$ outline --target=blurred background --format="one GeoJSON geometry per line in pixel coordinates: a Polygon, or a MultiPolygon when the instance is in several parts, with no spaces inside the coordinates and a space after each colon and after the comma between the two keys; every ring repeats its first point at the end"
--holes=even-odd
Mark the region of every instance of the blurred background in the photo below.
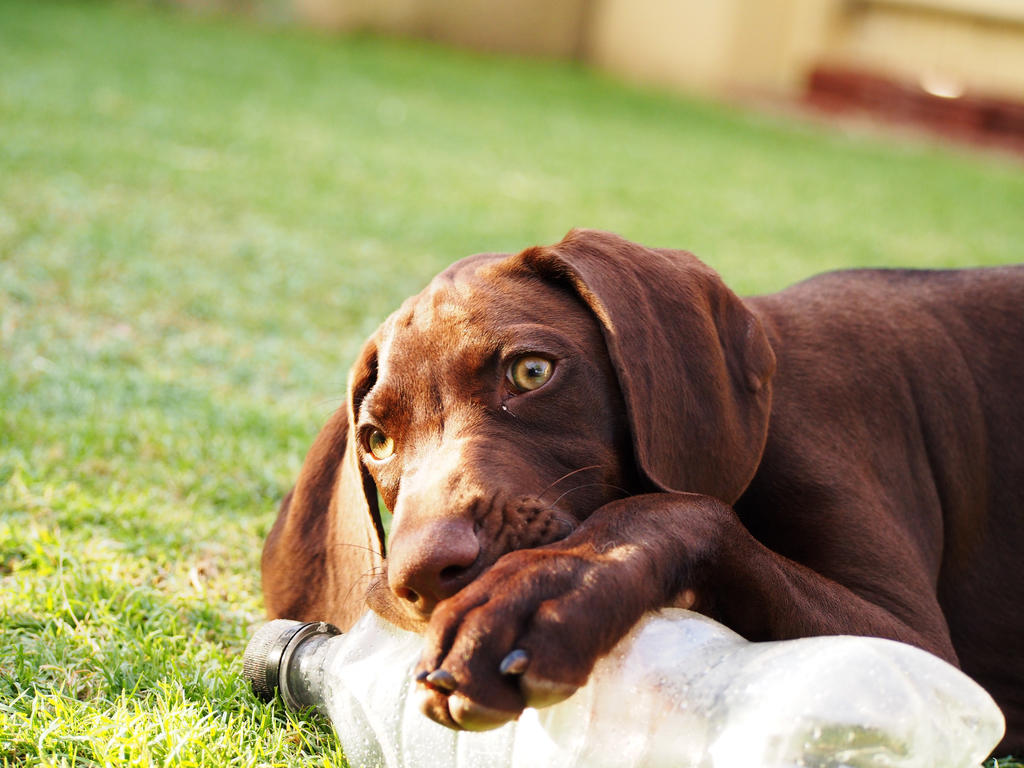
{"type": "Polygon", "coordinates": [[[775,290],[820,270],[856,266],[953,267],[1024,261],[1024,164],[1020,103],[1024,95],[1024,10],[1011,0],[719,0],[715,3],[659,0],[376,0],[0,0],[0,765],[343,765],[328,725],[254,700],[241,678],[240,651],[263,614],[258,572],[261,544],[316,432],[345,398],[347,369],[366,336],[405,298],[462,255],[555,242],[575,225],[608,229],[648,245],[693,250],[741,294],[775,290]]]}
{"type": "Polygon", "coordinates": [[[392,0],[294,0],[289,6],[279,2],[277,12],[334,31],[368,29],[391,35],[418,37],[481,50],[576,60],[629,80],[718,96],[800,101],[834,112],[854,112],[917,124],[957,138],[1012,146],[1024,152],[1024,4],[1016,0],[727,0],[711,3],[694,0],[392,0]]]}

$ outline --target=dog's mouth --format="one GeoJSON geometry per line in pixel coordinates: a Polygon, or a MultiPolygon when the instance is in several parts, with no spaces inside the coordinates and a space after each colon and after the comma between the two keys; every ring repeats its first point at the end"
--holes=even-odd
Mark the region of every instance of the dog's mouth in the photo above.
{"type": "Polygon", "coordinates": [[[413,611],[404,605],[391,591],[388,585],[386,571],[378,577],[369,585],[366,596],[366,604],[368,608],[389,622],[405,630],[418,633],[423,633],[429,621],[429,614],[424,616],[418,611],[413,611]]]}

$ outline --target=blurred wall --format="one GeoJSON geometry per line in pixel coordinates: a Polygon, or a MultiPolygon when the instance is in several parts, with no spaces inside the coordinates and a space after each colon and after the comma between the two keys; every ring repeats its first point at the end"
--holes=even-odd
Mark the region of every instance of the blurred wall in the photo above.
{"type": "Polygon", "coordinates": [[[578,57],[590,0],[294,0],[299,16],[318,25],[341,30],[365,29],[392,34],[421,37],[476,49],[562,58],[578,57]]]}
{"type": "Polygon", "coordinates": [[[801,88],[806,73],[823,45],[835,3],[830,0],[671,0],[600,0],[591,21],[586,50],[589,59],[602,68],[639,80],[679,86],[689,90],[720,91],[748,90],[789,93],[801,88]]]}
{"type": "Polygon", "coordinates": [[[965,92],[974,92],[1024,101],[1024,0],[875,0],[871,2],[848,3],[830,37],[830,44],[821,54],[826,63],[891,75],[901,80],[917,82],[926,89],[952,96],[965,92]]]}
{"type": "Polygon", "coordinates": [[[784,96],[799,95],[815,66],[845,67],[952,91],[964,89],[1024,101],[1024,0],[293,0],[300,15],[311,22],[336,29],[364,29],[425,38],[486,50],[579,59],[634,80],[708,92],[759,92],[784,96]]]}

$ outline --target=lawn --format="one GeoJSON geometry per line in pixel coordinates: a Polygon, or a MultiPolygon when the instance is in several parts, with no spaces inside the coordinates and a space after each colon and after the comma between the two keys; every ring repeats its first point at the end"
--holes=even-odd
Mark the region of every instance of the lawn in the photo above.
{"type": "Polygon", "coordinates": [[[315,432],[342,399],[348,367],[362,339],[406,296],[452,259],[481,250],[511,250],[557,239],[573,225],[607,228],[646,243],[695,250],[742,292],[768,291],[822,269],[853,265],[952,266],[1024,261],[1024,163],[900,138],[856,135],[626,87],[573,66],[477,56],[413,43],[334,38],[293,30],[177,14],[155,4],[0,0],[0,765],[320,765],[342,759],[330,729],[316,718],[256,702],[240,678],[242,648],[262,614],[257,567],[262,540],[315,432]]]}

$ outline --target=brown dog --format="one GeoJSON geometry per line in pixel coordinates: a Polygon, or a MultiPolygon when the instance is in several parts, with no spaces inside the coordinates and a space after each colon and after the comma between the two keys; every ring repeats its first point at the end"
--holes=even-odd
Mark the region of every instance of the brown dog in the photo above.
{"type": "Polygon", "coordinates": [[[755,641],[843,633],[884,637],[912,643],[959,665],[992,693],[1008,717],[1008,735],[1000,750],[1024,750],[1024,315],[1024,266],[964,271],[850,271],[819,276],[777,294],[742,300],[688,252],[648,249],[607,233],[574,230],[560,243],[515,255],[483,254],[457,262],[390,317],[366,344],[352,371],[348,399],[319,435],[267,541],[262,562],[268,615],[333,621],[345,628],[369,606],[398,624],[426,631],[427,645],[419,668],[426,714],[450,727],[487,728],[569,695],[645,610],[669,605],[693,606],[755,641]],[[379,498],[394,514],[386,556],[379,498]]]}

